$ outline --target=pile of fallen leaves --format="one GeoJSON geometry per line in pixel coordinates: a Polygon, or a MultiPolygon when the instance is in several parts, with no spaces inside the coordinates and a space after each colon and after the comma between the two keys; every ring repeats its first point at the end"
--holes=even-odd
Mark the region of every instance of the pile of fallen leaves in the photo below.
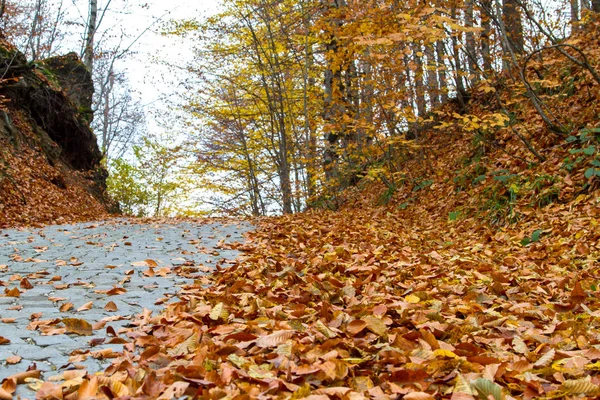
{"type": "Polygon", "coordinates": [[[186,395],[197,398],[327,398],[481,399],[600,397],[600,229],[599,192],[574,204],[557,206],[525,224],[525,228],[544,223],[544,232],[539,242],[523,244],[523,232],[516,229],[494,230],[470,220],[459,224],[431,216],[423,206],[400,212],[392,208],[348,209],[338,212],[316,212],[264,221],[250,243],[233,245],[247,254],[242,259],[210,276],[198,276],[160,316],[141,315],[134,329],[106,333],[125,342],[125,350],[102,375],[86,376],[84,371],[63,371],[62,381],[38,384],[38,398],[172,398],[186,395]]]}
{"type": "MultiPolygon", "coordinates": [[[[106,205],[101,204],[90,192],[93,185],[93,178],[82,172],[72,170],[61,163],[50,163],[41,148],[40,140],[32,129],[27,117],[16,111],[11,111],[12,122],[19,132],[19,138],[12,141],[0,136],[0,228],[14,226],[69,223],[78,221],[97,220],[107,217],[106,205]]],[[[57,146],[48,139],[44,146],[57,146]]]]}

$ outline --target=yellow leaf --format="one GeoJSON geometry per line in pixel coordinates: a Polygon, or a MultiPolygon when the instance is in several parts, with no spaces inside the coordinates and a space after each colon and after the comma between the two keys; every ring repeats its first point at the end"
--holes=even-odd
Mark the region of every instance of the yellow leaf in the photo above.
{"type": "Polygon", "coordinates": [[[212,309],[209,315],[210,319],[216,321],[220,319],[220,318],[224,320],[227,319],[228,315],[229,315],[225,307],[224,303],[220,302],[215,306],[212,309]]]}
{"type": "Polygon", "coordinates": [[[405,297],[405,301],[409,303],[416,304],[420,302],[420,298],[417,296],[412,294],[405,297]]]}
{"type": "Polygon", "coordinates": [[[378,318],[374,316],[367,316],[362,319],[367,323],[367,328],[373,332],[374,333],[380,336],[384,336],[385,335],[387,331],[387,327],[380,318],[378,318]]]}
{"type": "Polygon", "coordinates": [[[434,356],[439,358],[440,357],[455,358],[459,358],[456,354],[449,350],[443,349],[436,349],[433,353],[434,356]]]}
{"type": "Polygon", "coordinates": [[[600,386],[597,385],[591,382],[591,376],[586,376],[588,377],[575,380],[568,380],[562,383],[559,389],[561,391],[568,395],[580,395],[593,396],[600,395],[600,386]]]}

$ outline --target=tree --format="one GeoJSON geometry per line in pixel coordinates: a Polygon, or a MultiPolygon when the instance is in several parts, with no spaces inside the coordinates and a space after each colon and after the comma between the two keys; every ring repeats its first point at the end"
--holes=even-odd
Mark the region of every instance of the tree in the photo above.
{"type": "MultiPolygon", "coordinates": [[[[89,0],[89,16],[87,22],[86,33],[84,43],[83,60],[89,71],[92,72],[93,70],[94,52],[94,40],[97,28],[98,5],[97,0],[89,0]]],[[[106,10],[108,6],[104,9],[106,10]]]]}
{"type": "Polygon", "coordinates": [[[125,213],[142,216],[146,215],[161,216],[169,216],[178,211],[178,206],[185,198],[189,181],[187,174],[186,160],[180,146],[163,144],[161,139],[144,137],[141,144],[133,147],[133,159],[129,161],[122,158],[111,161],[108,185],[109,193],[118,202],[125,213]]]}

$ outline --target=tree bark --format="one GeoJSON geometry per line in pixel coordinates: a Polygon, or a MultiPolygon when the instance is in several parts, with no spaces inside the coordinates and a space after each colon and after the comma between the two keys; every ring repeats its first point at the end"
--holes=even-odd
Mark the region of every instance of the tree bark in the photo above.
{"type": "Polygon", "coordinates": [[[579,29],[578,23],[579,21],[579,0],[570,0],[570,19],[573,32],[579,29]]]}
{"type": "Polygon", "coordinates": [[[481,0],[481,24],[482,30],[480,42],[481,44],[481,51],[483,62],[483,67],[484,71],[492,71],[492,60],[490,50],[491,33],[492,33],[491,27],[492,13],[492,0],[481,0]]]}
{"type": "Polygon", "coordinates": [[[88,69],[91,73],[93,70],[94,44],[94,39],[96,31],[98,8],[97,0],[89,0],[89,16],[87,26],[87,31],[84,50],[83,59],[84,64],[88,69]]]}
{"type": "Polygon", "coordinates": [[[502,7],[502,16],[506,32],[505,32],[508,42],[506,45],[511,46],[512,51],[516,54],[523,54],[525,50],[523,32],[523,28],[520,10],[518,4],[518,0],[504,0],[502,7]]]}
{"type": "MultiPolygon", "coordinates": [[[[471,86],[478,81],[478,76],[479,74],[477,66],[477,54],[475,42],[475,37],[473,32],[467,31],[465,35],[466,37],[466,46],[467,62],[469,75],[468,80],[471,84],[471,86]]],[[[465,26],[468,28],[473,28],[474,24],[474,7],[473,0],[466,0],[465,19],[465,26]]]]}

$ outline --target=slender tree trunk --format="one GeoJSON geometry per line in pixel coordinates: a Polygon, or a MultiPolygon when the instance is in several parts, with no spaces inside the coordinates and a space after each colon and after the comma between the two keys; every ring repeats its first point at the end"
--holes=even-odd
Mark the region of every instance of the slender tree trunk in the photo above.
{"type": "Polygon", "coordinates": [[[337,148],[339,139],[345,135],[341,121],[345,111],[345,107],[343,101],[343,96],[344,90],[342,78],[342,70],[338,63],[335,62],[335,58],[340,56],[340,47],[338,39],[336,36],[342,24],[341,20],[337,15],[338,10],[345,5],[345,0],[321,0],[324,6],[332,16],[330,16],[329,26],[330,32],[325,43],[325,53],[327,56],[327,65],[324,75],[324,108],[323,115],[325,123],[325,145],[323,159],[326,180],[330,181],[338,177],[339,173],[337,148]]]}
{"type": "Polygon", "coordinates": [[[421,49],[421,44],[413,44],[413,59],[416,65],[416,68],[414,72],[415,86],[415,96],[414,100],[416,104],[419,118],[424,118],[426,114],[427,110],[426,109],[424,76],[423,71],[423,61],[421,49]]]}
{"type": "Polygon", "coordinates": [[[579,0],[570,0],[570,19],[572,27],[572,30],[575,31],[579,29],[579,24],[578,26],[579,18],[579,0]]]}
{"type": "Polygon", "coordinates": [[[591,3],[592,11],[596,12],[600,12],[600,0],[592,0],[591,3]]]}
{"type": "Polygon", "coordinates": [[[492,60],[490,50],[491,36],[492,32],[491,28],[492,12],[492,0],[481,0],[481,25],[482,29],[480,42],[481,44],[481,51],[483,62],[483,67],[484,71],[488,72],[492,70],[492,60]]]}
{"type": "Polygon", "coordinates": [[[0,3],[0,18],[1,20],[4,16],[6,8],[6,0],[1,0],[0,3]]]}
{"type": "MultiPolygon", "coordinates": [[[[477,53],[476,49],[474,33],[468,30],[465,35],[466,39],[466,46],[467,62],[469,75],[468,80],[471,84],[471,86],[478,81],[479,75],[477,67],[477,53]]],[[[473,28],[474,24],[474,7],[473,0],[466,0],[465,19],[465,26],[468,28],[473,28]]]]}
{"type": "Polygon", "coordinates": [[[89,0],[89,16],[87,26],[87,30],[83,57],[83,61],[86,66],[91,73],[93,70],[94,44],[94,39],[96,31],[98,8],[97,0],[89,0]]]}
{"type": "Polygon", "coordinates": [[[446,62],[446,54],[445,45],[443,40],[440,40],[435,43],[438,68],[438,93],[440,102],[443,103],[448,100],[448,88],[446,62]]]}
{"type": "MultiPolygon", "coordinates": [[[[451,40],[452,44],[454,64],[455,69],[454,74],[456,90],[456,95],[459,102],[464,109],[465,101],[466,92],[462,74],[463,74],[463,68],[461,59],[460,54],[460,47],[457,35],[453,35],[451,40]]],[[[452,20],[457,18],[456,9],[452,7],[451,16],[452,20]]]]}
{"type": "Polygon", "coordinates": [[[524,41],[522,20],[518,0],[503,0],[502,11],[502,17],[506,31],[505,32],[508,41],[507,45],[511,46],[512,50],[515,54],[523,54],[525,50],[524,41]]]}
{"type": "Polygon", "coordinates": [[[43,0],[36,0],[35,8],[33,13],[31,27],[27,43],[26,48],[30,53],[31,60],[36,61],[39,55],[38,52],[38,47],[35,42],[38,41],[41,34],[40,30],[40,26],[42,18],[42,12],[43,0]]]}
{"type": "Polygon", "coordinates": [[[426,68],[427,74],[427,80],[428,92],[431,105],[431,108],[436,108],[439,104],[439,85],[437,73],[437,69],[434,50],[435,51],[433,42],[425,45],[425,54],[427,58],[426,68]]]}

